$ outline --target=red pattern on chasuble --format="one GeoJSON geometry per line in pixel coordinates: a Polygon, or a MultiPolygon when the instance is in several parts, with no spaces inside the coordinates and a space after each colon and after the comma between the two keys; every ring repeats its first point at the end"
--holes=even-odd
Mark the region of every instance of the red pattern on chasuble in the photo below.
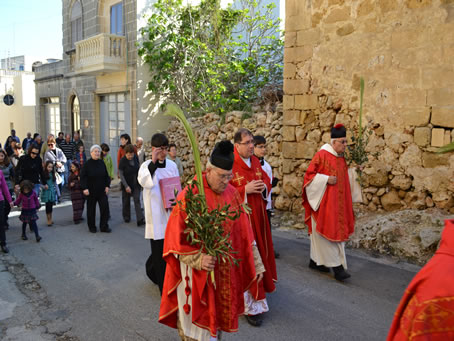
{"type": "Polygon", "coordinates": [[[416,275],[410,283],[405,292],[396,311],[387,339],[389,341],[413,340],[417,341],[428,340],[437,341],[454,340],[454,220],[446,220],[440,247],[433,257],[416,275]]]}
{"type": "MultiPolygon", "coordinates": [[[[256,276],[253,256],[252,252],[253,234],[247,214],[243,213],[236,221],[227,220],[224,226],[226,233],[231,232],[230,241],[235,251],[234,257],[240,260],[239,266],[216,262],[215,270],[216,290],[213,286],[207,271],[193,269],[191,288],[192,298],[191,307],[193,324],[210,331],[211,335],[215,337],[218,330],[229,332],[234,332],[238,330],[238,316],[244,312],[244,299],[243,294],[252,284],[256,276]]],[[[159,322],[177,329],[177,315],[178,309],[177,288],[186,274],[182,274],[180,270],[180,262],[174,255],[196,255],[199,251],[197,247],[189,245],[184,232],[186,228],[184,206],[184,199],[187,187],[177,196],[177,201],[183,201],[183,208],[178,205],[174,207],[166,228],[164,243],[163,257],[167,264],[159,317],[159,322]]],[[[213,192],[208,185],[204,174],[204,186],[208,207],[212,209],[229,204],[232,211],[238,211],[242,200],[234,187],[229,185],[223,193],[219,195],[213,192]]]]}
{"type": "MultiPolygon", "coordinates": [[[[251,209],[250,219],[254,236],[261,258],[266,270],[264,274],[263,280],[258,283],[254,283],[250,290],[256,300],[265,299],[265,292],[272,292],[276,289],[274,282],[277,281],[277,277],[271,231],[268,222],[266,210],[266,201],[261,194],[247,194],[247,202],[251,209]]],[[[235,154],[233,169],[234,178],[231,180],[231,184],[237,188],[241,198],[245,198],[245,188],[246,184],[254,180],[262,180],[266,185],[268,192],[271,190],[271,182],[268,176],[262,169],[259,159],[255,156],[251,156],[251,168],[242,160],[235,147],[234,155],[235,154]]]]}
{"type": "Polygon", "coordinates": [[[325,150],[321,150],[316,153],[305,174],[304,179],[302,195],[303,199],[303,205],[305,209],[305,222],[308,227],[309,234],[312,233],[311,215],[316,222],[317,232],[330,241],[340,242],[348,240],[349,236],[354,232],[354,218],[351,191],[349,182],[347,165],[343,157],[337,157],[325,150]],[[313,211],[308,201],[305,189],[313,180],[317,173],[337,177],[337,183],[334,185],[327,185],[326,190],[320,204],[318,211],[313,211]]]}

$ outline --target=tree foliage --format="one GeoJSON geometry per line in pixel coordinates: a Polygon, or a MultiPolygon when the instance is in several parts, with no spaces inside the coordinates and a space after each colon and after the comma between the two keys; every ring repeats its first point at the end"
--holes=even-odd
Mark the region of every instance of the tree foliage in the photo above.
{"type": "Polygon", "coordinates": [[[158,0],[153,6],[153,12],[148,19],[148,25],[141,30],[143,41],[139,49],[139,54],[150,68],[151,78],[147,89],[163,99],[177,104],[188,114],[194,116],[208,112],[216,112],[220,114],[232,110],[247,110],[254,102],[258,101],[265,86],[279,87],[282,81],[283,41],[279,35],[279,19],[274,19],[272,13],[275,4],[261,6],[260,0],[240,0],[235,2],[235,8],[231,6],[224,9],[220,8],[220,0],[203,0],[196,6],[183,4],[182,0],[158,0]]]}

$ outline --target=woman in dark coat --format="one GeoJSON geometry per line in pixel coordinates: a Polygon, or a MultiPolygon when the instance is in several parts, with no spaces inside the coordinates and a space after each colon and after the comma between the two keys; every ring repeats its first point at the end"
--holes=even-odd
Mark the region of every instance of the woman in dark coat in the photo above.
{"type": "Polygon", "coordinates": [[[85,200],[82,191],[80,181],[80,167],[78,161],[73,161],[71,165],[70,173],[68,182],[70,188],[71,198],[73,210],[73,219],[75,224],[79,224],[82,219],[82,215],[84,207],[85,200]]]}
{"type": "Polygon", "coordinates": [[[86,198],[87,202],[87,221],[90,232],[95,233],[97,230],[95,222],[96,214],[96,203],[98,203],[100,208],[100,232],[112,232],[108,225],[108,202],[107,195],[110,185],[110,178],[103,160],[100,158],[101,150],[100,145],[93,145],[90,149],[91,158],[85,163],[81,171],[80,177],[81,187],[86,198]]]}
{"type": "Polygon", "coordinates": [[[145,221],[140,202],[141,187],[137,180],[139,168],[139,162],[138,158],[134,153],[134,148],[131,144],[125,146],[125,156],[120,160],[119,167],[119,172],[121,181],[123,214],[123,218],[126,223],[130,222],[131,218],[130,199],[132,197],[134,201],[137,222],[137,226],[145,225],[145,221]]]}
{"type": "Polygon", "coordinates": [[[32,182],[34,186],[34,190],[37,196],[39,197],[43,176],[43,171],[42,160],[39,154],[39,149],[37,145],[33,144],[28,148],[28,154],[20,157],[18,164],[15,170],[15,186],[16,192],[19,192],[20,184],[23,180],[28,180],[32,182]]]}

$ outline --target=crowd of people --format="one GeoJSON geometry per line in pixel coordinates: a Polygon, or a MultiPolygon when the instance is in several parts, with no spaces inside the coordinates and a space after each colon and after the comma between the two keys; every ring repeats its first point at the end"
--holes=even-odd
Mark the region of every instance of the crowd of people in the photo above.
{"type": "MultiPolygon", "coordinates": [[[[111,232],[108,223],[110,213],[107,196],[115,172],[109,146],[105,143],[91,146],[88,158],[85,152],[85,146],[78,131],[71,134],[59,133],[57,139],[53,134],[49,134],[45,143],[37,132],[33,137],[29,132],[22,142],[13,129],[2,149],[0,143],[0,249],[5,253],[9,252],[6,242],[6,232],[9,228],[8,217],[13,206],[20,206],[21,212],[19,218],[22,223],[22,239],[27,241],[26,227],[29,223],[30,230],[34,232],[37,242],[41,241],[37,222],[38,218],[37,212],[44,204],[48,226],[53,225],[53,207],[60,202],[63,190],[69,192],[72,203],[74,224],[79,224],[83,219],[84,206],[87,205],[87,224],[90,232],[96,232],[97,228],[95,223],[96,205],[100,207],[101,216],[99,228],[101,232],[111,232]]],[[[128,223],[131,219],[129,200],[133,197],[136,210],[137,226],[146,225],[140,202],[141,189],[137,179],[139,165],[145,161],[145,152],[142,138],[138,137],[134,147],[128,134],[123,134],[120,139],[121,143],[117,156],[117,169],[121,184],[123,201],[123,220],[128,223]]]]}
{"type": "MultiPolygon", "coordinates": [[[[274,249],[271,231],[271,192],[277,181],[273,176],[271,167],[266,161],[266,139],[262,136],[255,136],[247,129],[241,128],[235,133],[233,144],[226,140],[218,142],[211,153],[202,180],[207,205],[210,210],[229,205],[229,210],[237,215],[236,220],[227,219],[222,223],[237,262],[220,261],[187,239],[189,226],[184,204],[188,191],[196,192],[201,189],[188,186],[181,190],[173,207],[166,205],[167,195],[163,189],[166,183],[182,182],[183,172],[181,160],[177,157],[176,146],[162,133],[155,133],[151,139],[151,155],[146,156],[142,139],[138,137],[134,146],[128,133],[121,135],[116,167],[121,186],[123,221],[128,224],[131,220],[131,197],[134,203],[137,226],[145,226],[145,238],[150,240],[151,253],[146,263],[146,274],[157,285],[161,294],[159,322],[177,329],[182,340],[218,340],[223,332],[237,332],[239,315],[244,315],[248,323],[258,328],[262,323],[264,315],[270,309],[266,295],[276,290],[277,275],[275,258],[280,256],[274,249]],[[209,279],[208,273],[212,273],[215,285],[209,279]]],[[[8,214],[14,205],[21,205],[22,239],[27,241],[26,224],[33,231],[37,242],[41,240],[37,223],[37,211],[44,203],[48,226],[53,225],[52,209],[66,187],[71,193],[74,223],[80,223],[86,201],[87,209],[87,224],[90,232],[96,233],[96,204],[100,209],[99,231],[107,233],[112,231],[109,226],[110,211],[108,201],[109,190],[115,171],[108,144],[91,145],[89,159],[85,154],[84,144],[78,133],[47,137],[45,145],[40,136],[28,134],[22,143],[12,130],[4,149],[0,149],[0,245],[3,252],[7,253],[5,229],[8,229],[8,214]],[[26,154],[21,153],[21,149],[27,150],[26,154]]],[[[345,243],[354,231],[353,201],[348,166],[343,156],[347,143],[345,126],[338,124],[331,129],[331,141],[322,146],[312,159],[305,174],[302,194],[306,222],[310,236],[309,269],[326,273],[333,271],[335,280],[343,282],[352,276],[347,271],[345,243]]],[[[388,340],[402,339],[415,324],[409,323],[405,326],[401,323],[413,308],[413,292],[409,292],[402,300],[388,340]]],[[[444,243],[432,265],[437,267],[442,261],[451,262],[453,253],[449,248],[453,233],[449,231],[444,232],[444,243]]],[[[430,267],[420,277],[429,282],[428,274],[433,272],[430,267]]],[[[421,298],[426,293],[413,283],[409,287],[416,287],[421,298]]],[[[417,331],[423,330],[428,323],[425,319],[417,331]]]]}

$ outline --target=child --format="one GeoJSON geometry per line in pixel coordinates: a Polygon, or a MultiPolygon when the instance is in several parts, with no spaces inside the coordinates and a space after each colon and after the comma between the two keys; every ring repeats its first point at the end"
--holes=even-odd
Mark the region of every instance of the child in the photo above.
{"type": "Polygon", "coordinates": [[[108,145],[106,143],[102,143],[101,146],[102,153],[101,154],[101,158],[104,162],[106,166],[107,170],[108,173],[112,181],[114,179],[114,175],[113,162],[111,157],[109,154],[110,149],[108,145]]]}
{"type": "Polygon", "coordinates": [[[86,157],[83,145],[79,145],[78,150],[76,153],[75,158],[76,156],[76,160],[79,164],[81,169],[82,167],[86,161],[86,157]]]}
{"type": "Polygon", "coordinates": [[[33,230],[35,234],[37,243],[42,239],[39,234],[38,229],[36,222],[39,219],[36,213],[40,206],[38,198],[36,194],[33,190],[34,185],[28,180],[23,180],[20,185],[20,193],[18,197],[14,202],[15,206],[22,205],[22,209],[21,214],[19,218],[22,222],[22,239],[27,240],[26,232],[26,228],[27,222],[30,226],[31,230],[33,230]]]}
{"type": "MultiPolygon", "coordinates": [[[[267,152],[266,147],[266,141],[265,137],[261,136],[254,136],[254,154],[260,161],[262,168],[268,176],[272,182],[272,187],[276,187],[278,179],[274,178],[272,174],[272,169],[268,162],[266,162],[264,158],[267,152]]],[[[267,212],[267,216],[270,228],[271,228],[272,205],[271,194],[271,190],[267,198],[267,204],[266,208],[267,212]]],[[[279,258],[279,253],[275,251],[275,258],[279,258]]]]}
{"type": "Polygon", "coordinates": [[[53,224],[52,217],[53,206],[56,202],[57,198],[57,194],[56,178],[54,169],[54,165],[52,161],[47,161],[44,168],[43,175],[43,182],[45,182],[44,189],[41,194],[41,200],[46,206],[47,225],[50,226],[53,224]]]}
{"type": "MultiPolygon", "coordinates": [[[[109,147],[106,143],[102,143],[101,146],[101,158],[104,162],[107,169],[108,174],[111,180],[115,179],[114,178],[114,173],[113,162],[111,157],[109,154],[110,149],[109,147]]],[[[108,204],[108,215],[109,219],[111,218],[110,211],[110,207],[108,204]]]]}
{"type": "Polygon", "coordinates": [[[73,161],[71,165],[69,179],[69,184],[70,188],[72,205],[73,209],[73,219],[75,224],[79,224],[82,219],[82,215],[84,207],[84,198],[80,184],[80,167],[77,161],[73,161]]]}

